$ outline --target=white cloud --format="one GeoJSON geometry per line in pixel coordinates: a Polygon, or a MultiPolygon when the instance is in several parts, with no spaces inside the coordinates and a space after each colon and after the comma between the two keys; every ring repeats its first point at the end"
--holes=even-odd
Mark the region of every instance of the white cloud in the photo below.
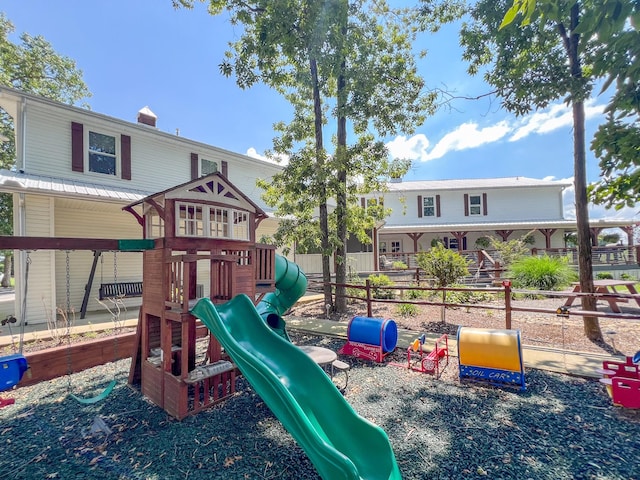
{"type": "MultiPolygon", "coordinates": [[[[558,129],[566,127],[571,127],[573,123],[572,109],[564,104],[556,104],[543,111],[538,111],[524,117],[518,121],[515,133],[509,140],[511,142],[517,141],[522,139],[533,133],[542,134],[549,133],[558,129]]],[[[605,106],[596,104],[594,99],[585,102],[585,119],[588,120],[603,114],[605,106]]]]}
{"type": "Polygon", "coordinates": [[[448,151],[457,151],[475,148],[487,143],[492,143],[499,140],[509,133],[510,127],[503,121],[492,126],[481,128],[475,123],[466,123],[459,126],[453,131],[447,134],[428,152],[429,141],[424,134],[418,134],[411,137],[399,136],[386,145],[393,157],[406,158],[423,162],[443,157],[448,151]]]}
{"type": "Polygon", "coordinates": [[[392,157],[423,161],[427,155],[427,149],[429,145],[429,141],[424,134],[417,134],[409,138],[405,136],[398,136],[393,140],[387,143],[386,145],[392,157]]]}
{"type": "Polygon", "coordinates": [[[289,159],[289,157],[284,155],[280,156],[277,161],[275,157],[270,157],[259,154],[254,147],[250,147],[246,152],[246,155],[253,158],[276,164],[282,166],[287,166],[289,159]]]}
{"type": "Polygon", "coordinates": [[[434,147],[424,160],[430,160],[443,157],[447,152],[464,150],[478,147],[484,144],[496,142],[508,134],[511,129],[508,125],[506,121],[501,121],[495,125],[483,128],[478,128],[478,124],[474,123],[466,123],[461,125],[451,132],[446,134],[434,147]]]}
{"type": "MultiPolygon", "coordinates": [[[[572,126],[573,120],[571,108],[563,104],[555,104],[544,110],[538,111],[520,118],[511,117],[488,126],[480,127],[478,123],[470,122],[459,125],[453,130],[447,133],[430,149],[431,142],[422,132],[411,137],[399,136],[386,144],[392,156],[425,162],[431,160],[441,158],[449,152],[471,149],[487,144],[497,142],[509,135],[508,142],[515,142],[523,139],[532,134],[542,135],[563,128],[572,126]]],[[[587,120],[602,115],[604,110],[604,105],[596,104],[595,98],[585,102],[585,116],[587,120]]]]}

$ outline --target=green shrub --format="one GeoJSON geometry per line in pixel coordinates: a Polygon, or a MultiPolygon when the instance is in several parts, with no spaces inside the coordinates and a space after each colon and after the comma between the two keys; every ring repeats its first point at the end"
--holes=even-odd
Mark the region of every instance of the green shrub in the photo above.
{"type": "MultiPolygon", "coordinates": [[[[411,300],[415,300],[428,298],[429,296],[430,291],[426,290],[405,290],[404,293],[404,297],[411,300]]],[[[417,287],[417,285],[410,285],[410,287],[417,287]]]]}
{"type": "MultiPolygon", "coordinates": [[[[355,271],[349,269],[349,273],[347,275],[347,284],[352,285],[360,285],[364,286],[365,282],[355,271]]],[[[346,294],[351,297],[366,298],[366,290],[358,288],[352,288],[346,287],[346,294]]],[[[354,299],[350,298],[346,300],[351,303],[358,301],[354,299]]]]}
{"type": "Polygon", "coordinates": [[[620,275],[620,279],[623,280],[635,280],[630,274],[626,273],[621,273],[620,275]]]}
{"type": "Polygon", "coordinates": [[[436,286],[441,287],[445,287],[470,274],[468,268],[470,261],[468,261],[457,252],[446,248],[442,244],[438,244],[426,252],[421,252],[417,253],[416,258],[419,267],[424,270],[426,275],[436,279],[436,286]]]}
{"type": "Polygon", "coordinates": [[[486,302],[494,300],[496,294],[492,292],[475,291],[464,285],[456,284],[451,284],[449,288],[464,288],[466,291],[460,291],[458,290],[446,292],[446,303],[468,304],[472,304],[486,302]]]}
{"type": "Polygon", "coordinates": [[[378,287],[392,287],[394,283],[387,275],[383,274],[371,274],[368,279],[372,288],[372,294],[373,298],[380,299],[390,299],[394,297],[394,292],[390,289],[381,289],[378,287]]]}
{"type": "Polygon", "coordinates": [[[609,272],[599,272],[596,274],[596,278],[599,279],[613,279],[613,275],[609,272]]]}
{"type": "Polygon", "coordinates": [[[405,303],[397,305],[396,310],[398,315],[404,317],[414,317],[418,315],[419,311],[418,305],[413,304],[405,303]]]}
{"type": "Polygon", "coordinates": [[[514,288],[525,288],[541,290],[557,290],[567,285],[575,278],[575,274],[568,264],[568,260],[564,257],[550,257],[546,255],[539,257],[523,257],[511,264],[508,274],[512,279],[514,288]]]}
{"type": "Polygon", "coordinates": [[[393,261],[392,265],[392,269],[404,270],[408,268],[406,264],[407,263],[405,263],[401,261],[393,261]]]}

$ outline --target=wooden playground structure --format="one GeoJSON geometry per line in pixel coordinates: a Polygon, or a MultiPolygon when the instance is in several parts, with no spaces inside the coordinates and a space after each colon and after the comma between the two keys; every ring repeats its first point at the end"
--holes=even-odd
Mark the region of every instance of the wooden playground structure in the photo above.
{"type": "MultiPolygon", "coordinates": [[[[197,413],[234,393],[237,370],[225,355],[218,341],[190,312],[198,297],[208,297],[215,303],[224,303],[242,292],[258,303],[265,294],[275,289],[275,246],[256,244],[255,232],[259,222],[267,216],[258,206],[240,192],[222,175],[215,173],[147,197],[122,209],[135,216],[143,231],[143,240],[35,237],[0,237],[0,249],[47,250],[139,251],[143,254],[142,304],[140,308],[128,384],[139,386],[142,393],[172,416],[178,419],[197,413]],[[204,339],[207,343],[203,358],[197,358],[197,339],[204,339]]],[[[112,292],[126,292],[133,287],[115,282],[108,286],[112,292]]],[[[131,290],[135,296],[140,291],[137,287],[131,290]]]]}

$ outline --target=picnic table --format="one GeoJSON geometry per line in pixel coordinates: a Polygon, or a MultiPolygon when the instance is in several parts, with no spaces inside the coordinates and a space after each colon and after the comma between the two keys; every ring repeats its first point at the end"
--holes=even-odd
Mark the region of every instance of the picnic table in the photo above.
{"type": "MultiPolygon", "coordinates": [[[[608,302],[611,309],[614,313],[621,313],[618,303],[628,303],[628,298],[618,296],[621,292],[617,291],[615,287],[625,287],[629,294],[634,295],[633,299],[640,307],[640,296],[635,288],[635,281],[628,280],[601,279],[603,280],[593,280],[595,293],[603,294],[597,298],[608,302]]],[[[579,282],[572,282],[573,288],[570,293],[581,293],[581,287],[579,282]]],[[[571,306],[578,295],[569,295],[564,305],[571,306]]]]}

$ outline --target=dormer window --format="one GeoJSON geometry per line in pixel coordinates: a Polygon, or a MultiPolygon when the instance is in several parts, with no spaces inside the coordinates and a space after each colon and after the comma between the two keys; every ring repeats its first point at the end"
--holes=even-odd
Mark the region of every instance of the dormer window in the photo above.
{"type": "Polygon", "coordinates": [[[116,138],[113,136],[91,131],[88,134],[88,171],[93,172],[111,175],[116,175],[117,152],[116,149],[116,138]]]}

